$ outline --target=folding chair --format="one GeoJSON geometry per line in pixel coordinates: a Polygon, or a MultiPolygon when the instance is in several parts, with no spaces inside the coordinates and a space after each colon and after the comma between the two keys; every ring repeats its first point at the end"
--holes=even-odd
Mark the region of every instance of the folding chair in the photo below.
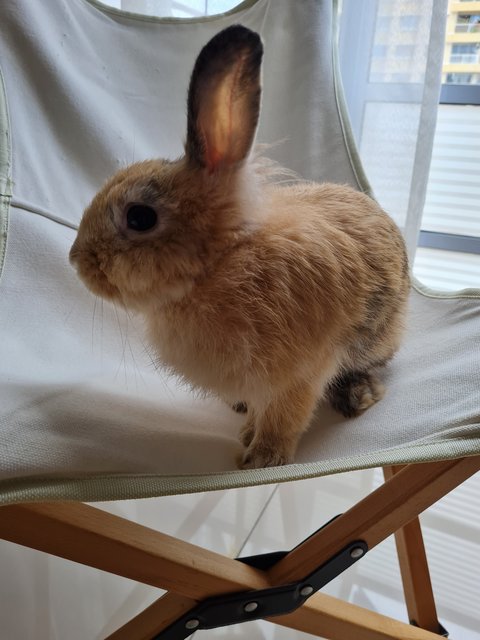
{"type": "Polygon", "coordinates": [[[2,85],[0,89],[1,280],[0,411],[0,538],[168,590],[167,594],[109,637],[113,640],[179,639],[199,630],[259,618],[333,640],[425,640],[445,634],[436,614],[418,515],[480,469],[479,358],[480,291],[467,290],[457,295],[438,295],[414,285],[404,346],[385,372],[387,396],[358,419],[344,420],[322,405],[300,444],[295,465],[244,471],[236,470],[240,417],[215,399],[197,398],[152,366],[133,319],[94,302],[76,278],[67,257],[82,210],[103,180],[121,165],[142,158],[179,155],[184,127],[184,102],[189,71],[200,48],[216,31],[238,22],[260,32],[265,42],[264,101],[259,140],[266,143],[288,138],[273,151],[282,162],[308,178],[349,183],[362,190],[368,187],[352,141],[339,82],[334,35],[336,2],[248,0],[227,15],[201,20],[156,20],[108,9],[93,0],[17,1],[4,3],[0,10],[2,85]],[[226,558],[83,503],[182,494],[290,481],[373,467],[384,467],[386,483],[350,509],[324,526],[292,551],[238,559],[226,558]],[[411,626],[325,595],[318,590],[394,532],[411,626]]]}

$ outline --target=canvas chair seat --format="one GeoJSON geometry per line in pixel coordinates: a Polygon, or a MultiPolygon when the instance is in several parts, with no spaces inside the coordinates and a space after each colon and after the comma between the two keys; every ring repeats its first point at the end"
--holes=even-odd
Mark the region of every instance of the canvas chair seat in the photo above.
{"type": "Polygon", "coordinates": [[[237,459],[242,449],[237,435],[244,418],[218,399],[198,397],[152,363],[141,341],[141,328],[121,313],[92,300],[66,260],[75,232],[53,221],[12,206],[10,222],[8,254],[2,284],[2,442],[0,459],[2,499],[6,501],[62,499],[105,500],[208,490],[301,478],[367,467],[453,458],[478,453],[480,446],[479,408],[478,404],[480,340],[474,340],[479,328],[480,306],[475,296],[435,298],[412,290],[406,338],[400,352],[382,374],[388,392],[382,400],[358,418],[346,419],[321,403],[309,431],[301,439],[294,466],[238,472],[237,459]],[[41,270],[34,258],[41,246],[41,270]]]}
{"type": "Polygon", "coordinates": [[[110,173],[134,160],[161,156],[173,158],[180,154],[185,123],[185,94],[192,63],[201,46],[221,28],[239,22],[260,32],[265,42],[264,95],[258,143],[280,143],[267,153],[308,179],[348,183],[364,191],[369,188],[355,150],[343,102],[332,38],[335,6],[329,2],[247,1],[230,14],[202,21],[155,20],[106,9],[93,0],[60,0],[44,3],[17,0],[0,8],[0,58],[3,83],[0,87],[0,153],[1,219],[0,256],[3,260],[0,291],[0,505],[67,500],[90,501],[148,497],[280,482],[363,468],[457,459],[480,454],[480,291],[466,290],[456,295],[438,295],[417,285],[412,288],[405,340],[399,353],[381,374],[387,389],[385,397],[360,417],[347,420],[320,403],[314,421],[301,439],[294,465],[241,471],[236,466],[242,449],[237,436],[244,419],[219,399],[199,397],[159,367],[149,347],[143,343],[141,322],[86,292],[67,260],[84,207],[110,173]]]}

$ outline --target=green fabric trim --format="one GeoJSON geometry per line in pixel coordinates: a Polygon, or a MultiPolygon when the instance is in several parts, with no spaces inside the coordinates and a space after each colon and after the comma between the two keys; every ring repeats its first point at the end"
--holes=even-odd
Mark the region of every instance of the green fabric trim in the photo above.
{"type": "Polygon", "coordinates": [[[440,440],[433,443],[414,444],[361,456],[331,460],[315,463],[296,464],[262,469],[195,475],[165,476],[149,474],[127,475],[104,474],[85,476],[48,477],[34,476],[27,478],[6,480],[0,483],[0,505],[27,502],[62,501],[69,500],[92,502],[101,501],[136,499],[203,492],[295,481],[350,471],[399,464],[413,464],[480,455],[480,436],[440,440]]]}
{"type": "Polygon", "coordinates": [[[245,0],[227,12],[207,16],[188,18],[164,17],[153,16],[129,12],[106,5],[99,0],[82,0],[103,13],[109,14],[114,16],[133,20],[154,23],[198,23],[211,22],[222,19],[227,16],[232,16],[246,10],[262,0],[245,0]]]}
{"type": "Polygon", "coordinates": [[[5,261],[7,241],[8,223],[9,207],[10,201],[10,197],[2,195],[0,195],[0,280],[1,278],[5,261]]]}
{"type": "Polygon", "coordinates": [[[0,279],[2,274],[5,259],[7,239],[8,221],[9,206],[11,195],[12,182],[10,177],[11,163],[10,129],[5,87],[3,76],[0,67],[0,279]]]}
{"type": "Polygon", "coordinates": [[[412,276],[411,279],[413,289],[425,297],[441,299],[480,299],[480,289],[474,288],[467,288],[456,291],[441,291],[433,289],[423,284],[419,280],[412,276]]]}

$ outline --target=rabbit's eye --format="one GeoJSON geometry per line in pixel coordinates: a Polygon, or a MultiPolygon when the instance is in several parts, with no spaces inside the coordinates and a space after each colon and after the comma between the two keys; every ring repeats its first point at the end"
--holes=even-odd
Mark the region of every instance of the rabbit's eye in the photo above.
{"type": "Polygon", "coordinates": [[[157,212],[151,207],[146,205],[136,204],[130,206],[127,210],[126,216],[127,226],[130,229],[139,232],[151,230],[157,223],[157,212]]]}

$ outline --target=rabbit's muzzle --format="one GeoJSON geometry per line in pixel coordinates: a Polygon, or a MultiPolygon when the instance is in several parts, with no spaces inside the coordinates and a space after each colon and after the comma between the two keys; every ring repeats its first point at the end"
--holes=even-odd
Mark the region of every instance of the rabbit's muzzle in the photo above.
{"type": "Polygon", "coordinates": [[[111,283],[102,267],[102,262],[96,252],[90,249],[83,249],[78,246],[77,239],[72,246],[69,253],[69,261],[75,269],[79,277],[91,292],[108,299],[119,299],[119,291],[117,287],[111,283]]]}

